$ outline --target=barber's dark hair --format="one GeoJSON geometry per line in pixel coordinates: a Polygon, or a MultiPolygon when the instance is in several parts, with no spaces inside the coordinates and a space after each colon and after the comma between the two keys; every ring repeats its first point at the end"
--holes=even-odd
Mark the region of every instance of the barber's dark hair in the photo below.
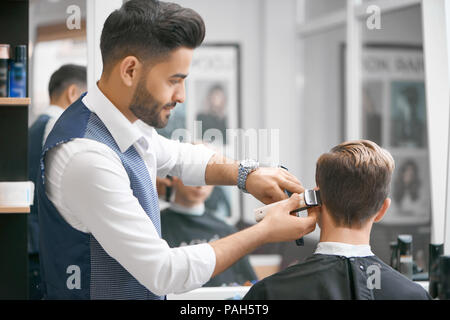
{"type": "Polygon", "coordinates": [[[120,59],[130,55],[134,56],[145,61],[149,58],[157,59],[163,57],[173,50],[182,47],[193,49],[201,45],[205,36],[205,23],[198,13],[191,9],[182,7],[178,4],[152,0],[131,0],[124,3],[121,8],[112,12],[106,20],[102,31],[100,45],[104,69],[105,71],[120,59]]]}
{"type": "Polygon", "coordinates": [[[62,66],[52,74],[49,82],[48,89],[50,98],[58,98],[64,91],[68,87],[74,83],[82,89],[85,89],[87,85],[87,74],[86,67],[84,66],[72,64],[67,64],[62,66]]]}
{"type": "Polygon", "coordinates": [[[389,193],[391,179],[395,163],[390,153],[373,142],[366,140],[345,142],[335,147],[329,152],[324,154],[318,159],[316,167],[316,182],[320,190],[321,199],[337,227],[361,227],[366,221],[380,210],[389,193]]]}

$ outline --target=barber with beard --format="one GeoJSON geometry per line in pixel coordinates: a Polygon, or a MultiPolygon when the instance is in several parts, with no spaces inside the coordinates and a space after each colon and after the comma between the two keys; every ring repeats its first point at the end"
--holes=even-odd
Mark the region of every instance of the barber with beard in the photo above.
{"type": "Polygon", "coordinates": [[[283,189],[296,193],[304,192],[300,182],[285,170],[277,168],[258,168],[256,163],[231,161],[201,145],[191,145],[168,140],[158,135],[154,129],[166,126],[172,109],[185,99],[185,80],[188,75],[194,49],[202,43],[206,31],[202,18],[194,11],[175,4],[148,0],[130,0],[110,15],[105,22],[100,41],[103,64],[101,79],[63,113],[46,140],[41,161],[41,173],[37,187],[38,191],[42,275],[44,295],[47,299],[164,299],[166,294],[185,292],[199,287],[263,243],[295,240],[314,229],[316,221],[314,216],[302,220],[288,214],[299,205],[299,195],[294,193],[290,202],[274,207],[261,223],[213,242],[171,249],[161,237],[160,215],[156,190],[156,176],[174,175],[180,177],[186,185],[236,185],[266,204],[286,198],[283,189]]]}

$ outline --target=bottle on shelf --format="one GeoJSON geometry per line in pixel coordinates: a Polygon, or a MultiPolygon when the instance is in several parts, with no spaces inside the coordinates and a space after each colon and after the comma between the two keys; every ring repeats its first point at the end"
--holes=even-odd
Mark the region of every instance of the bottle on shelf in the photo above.
{"type": "Polygon", "coordinates": [[[9,82],[8,79],[8,63],[10,56],[9,57],[10,45],[8,44],[0,44],[0,97],[8,97],[9,90],[8,89],[9,82]]]}
{"type": "Polygon", "coordinates": [[[429,244],[429,294],[435,299],[438,295],[439,273],[439,258],[443,255],[444,251],[444,244],[429,244]]]}
{"type": "Polygon", "coordinates": [[[413,255],[412,244],[412,235],[405,234],[403,235],[399,235],[397,241],[398,239],[398,256],[399,254],[398,263],[398,271],[411,280],[412,280],[413,276],[413,258],[412,253],[413,255]]]}
{"type": "Polygon", "coordinates": [[[395,269],[398,270],[398,243],[394,241],[392,242],[390,242],[390,247],[391,255],[390,262],[390,266],[395,269]]]}
{"type": "Polygon", "coordinates": [[[11,63],[10,68],[9,81],[9,97],[18,97],[22,98],[27,96],[27,49],[26,45],[19,45],[15,47],[15,59],[11,63]]]}
{"type": "Polygon", "coordinates": [[[450,256],[448,255],[442,255],[439,259],[439,282],[438,289],[439,287],[439,292],[438,296],[440,300],[450,300],[450,256]]]}

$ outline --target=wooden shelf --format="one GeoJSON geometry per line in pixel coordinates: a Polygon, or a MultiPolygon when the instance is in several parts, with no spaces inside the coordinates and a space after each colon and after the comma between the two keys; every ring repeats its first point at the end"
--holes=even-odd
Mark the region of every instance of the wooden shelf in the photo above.
{"type": "Polygon", "coordinates": [[[0,106],[15,106],[13,105],[22,106],[26,106],[30,104],[31,103],[31,99],[29,98],[0,98],[0,106]]]}
{"type": "Polygon", "coordinates": [[[30,208],[29,206],[27,207],[0,207],[0,214],[5,213],[30,213],[30,208]]]}

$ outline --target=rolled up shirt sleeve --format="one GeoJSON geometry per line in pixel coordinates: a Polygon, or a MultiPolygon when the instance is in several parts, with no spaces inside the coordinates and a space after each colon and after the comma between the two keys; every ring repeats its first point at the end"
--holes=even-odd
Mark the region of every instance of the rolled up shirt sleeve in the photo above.
{"type": "Polygon", "coordinates": [[[157,156],[157,175],[164,178],[168,174],[179,177],[183,182],[186,185],[198,186],[206,184],[205,177],[206,168],[209,161],[216,152],[202,144],[197,144],[183,143],[176,140],[171,140],[159,135],[155,132],[155,133],[152,145],[155,147],[157,156]]]}
{"type": "MultiPolygon", "coordinates": [[[[162,295],[170,293],[182,293],[200,287],[209,280],[215,267],[216,258],[213,248],[208,244],[202,244],[177,248],[170,248],[165,240],[160,238],[155,227],[133,194],[128,176],[118,157],[107,153],[107,149],[102,152],[101,150],[79,152],[73,155],[62,170],[61,180],[62,200],[65,205],[65,209],[75,216],[96,239],[110,256],[115,259],[135,278],[143,285],[155,294],[162,295]]],[[[176,163],[172,170],[180,170],[182,177],[186,178],[191,182],[204,182],[204,174],[199,176],[201,169],[190,170],[181,163],[176,163]]],[[[196,147],[195,149],[189,148],[190,152],[201,148],[196,147]]],[[[184,147],[178,147],[181,153],[184,147]]],[[[206,160],[207,151],[203,153],[206,160]]]]}

